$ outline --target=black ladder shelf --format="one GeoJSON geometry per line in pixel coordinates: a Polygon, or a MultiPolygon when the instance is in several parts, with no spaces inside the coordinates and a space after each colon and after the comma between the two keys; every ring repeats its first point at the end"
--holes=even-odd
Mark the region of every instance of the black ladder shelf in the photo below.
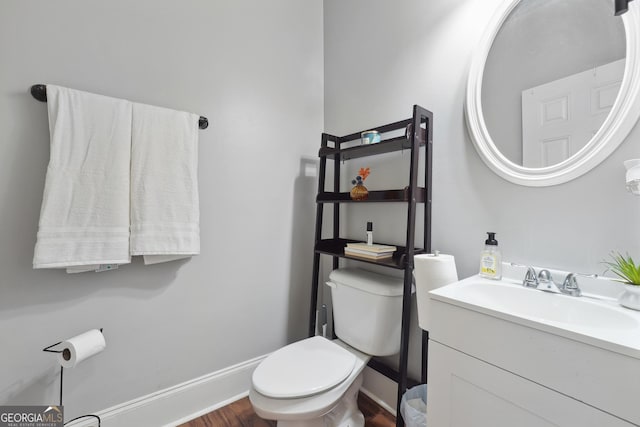
{"type": "MultiPolygon", "coordinates": [[[[340,137],[323,133],[319,154],[320,162],[318,185],[312,286],[310,311],[309,336],[315,335],[320,263],[320,255],[327,255],[333,257],[333,269],[339,268],[339,259],[343,258],[404,271],[399,370],[394,370],[373,359],[369,362],[369,366],[398,383],[396,426],[403,427],[404,423],[400,413],[400,401],[410,382],[415,383],[407,378],[408,355],[410,331],[412,274],[414,266],[413,255],[431,252],[432,147],[433,123],[433,116],[431,112],[415,104],[411,118],[375,128],[380,134],[399,130],[410,129],[405,135],[383,140],[375,144],[352,145],[361,138],[361,131],[340,137]],[[367,260],[345,256],[344,249],[346,244],[355,240],[344,239],[339,237],[340,204],[345,203],[407,203],[407,221],[405,246],[399,246],[391,259],[379,260],[367,260]],[[340,167],[343,161],[368,156],[394,152],[407,149],[411,154],[410,160],[409,183],[405,188],[380,191],[369,191],[368,199],[363,201],[352,201],[349,192],[340,192],[340,167]],[[415,248],[416,207],[418,203],[424,204],[424,248],[415,248]],[[326,203],[333,204],[333,233],[331,239],[322,239],[323,217],[323,210],[326,203]],[[325,188],[327,158],[334,161],[333,191],[327,192],[325,188]],[[418,175],[421,146],[425,146],[424,165],[424,181],[421,187],[418,183],[418,175]]],[[[421,382],[426,383],[426,358],[428,333],[424,330],[422,334],[421,382]]]]}

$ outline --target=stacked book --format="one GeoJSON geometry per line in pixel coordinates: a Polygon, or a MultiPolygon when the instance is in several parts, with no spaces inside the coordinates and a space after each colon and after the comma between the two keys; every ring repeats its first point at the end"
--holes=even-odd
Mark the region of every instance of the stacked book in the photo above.
{"type": "Polygon", "coordinates": [[[390,258],[397,249],[395,246],[375,244],[369,245],[365,243],[348,243],[344,250],[346,256],[361,258],[371,260],[380,260],[390,258]]]}

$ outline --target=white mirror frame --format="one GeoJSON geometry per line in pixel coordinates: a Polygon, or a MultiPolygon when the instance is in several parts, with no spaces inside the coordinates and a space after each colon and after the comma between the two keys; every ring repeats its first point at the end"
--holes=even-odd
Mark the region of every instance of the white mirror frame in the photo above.
{"type": "Polygon", "coordinates": [[[629,11],[622,15],[626,36],[626,61],[624,74],[619,93],[610,113],[597,133],[580,151],[561,163],[541,168],[529,168],[516,164],[503,155],[492,140],[485,123],[481,102],[481,89],[485,64],[493,42],[501,27],[511,12],[522,0],[506,0],[499,8],[491,20],[472,59],[467,86],[465,113],[467,123],[471,137],[480,156],[489,168],[504,179],[517,184],[536,187],[556,185],[567,182],[584,174],[596,166],[611,154],[626,138],[640,116],[640,4],[633,2],[629,4],[629,11]]]}

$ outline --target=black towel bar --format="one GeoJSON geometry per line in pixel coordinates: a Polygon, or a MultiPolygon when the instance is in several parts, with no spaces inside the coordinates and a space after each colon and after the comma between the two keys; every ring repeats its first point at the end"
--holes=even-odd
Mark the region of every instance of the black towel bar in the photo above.
{"type": "MultiPolygon", "coordinates": [[[[46,85],[42,84],[35,84],[37,85],[32,85],[30,91],[33,97],[37,100],[43,102],[47,102],[46,85]]],[[[199,129],[206,129],[209,124],[207,117],[200,116],[199,121],[199,129]]]]}

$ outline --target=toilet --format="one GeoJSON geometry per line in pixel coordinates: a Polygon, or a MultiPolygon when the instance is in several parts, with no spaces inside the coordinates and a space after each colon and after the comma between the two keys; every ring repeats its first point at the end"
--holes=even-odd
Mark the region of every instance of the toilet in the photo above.
{"type": "Polygon", "coordinates": [[[364,417],[357,407],[357,396],[362,383],[362,373],[371,356],[387,356],[399,353],[402,305],[403,283],[401,278],[391,277],[355,268],[342,268],[331,272],[327,284],[331,289],[335,333],[339,339],[332,340],[319,336],[310,337],[277,350],[260,363],[253,373],[249,397],[256,413],[264,419],[276,420],[279,427],[364,427],[364,417]]]}

